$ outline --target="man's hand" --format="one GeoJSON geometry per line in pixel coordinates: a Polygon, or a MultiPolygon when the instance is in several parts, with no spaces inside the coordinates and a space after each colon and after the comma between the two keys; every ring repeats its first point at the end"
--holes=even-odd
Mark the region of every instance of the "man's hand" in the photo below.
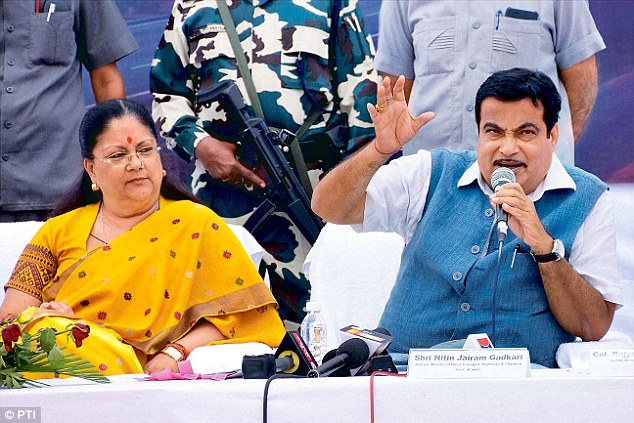
{"type": "Polygon", "coordinates": [[[404,76],[399,76],[392,90],[390,79],[385,76],[377,91],[377,105],[368,104],[368,110],[375,127],[376,137],[374,141],[376,150],[385,155],[392,155],[401,149],[405,144],[411,140],[419,129],[430,120],[434,118],[435,114],[431,112],[424,113],[415,118],[410,114],[405,97],[404,89],[405,81],[404,76]]]}
{"type": "Polygon", "coordinates": [[[509,183],[502,186],[490,199],[494,205],[502,205],[503,210],[507,212],[509,216],[508,221],[509,227],[516,236],[521,239],[538,255],[551,253],[553,244],[553,238],[548,234],[538,216],[533,201],[528,198],[519,183],[509,183]]]}
{"type": "Polygon", "coordinates": [[[265,182],[255,173],[241,164],[236,155],[236,146],[231,143],[218,140],[210,136],[201,140],[196,149],[196,156],[202,163],[212,177],[223,182],[240,183],[247,180],[262,188],[265,188],[265,182]]]}

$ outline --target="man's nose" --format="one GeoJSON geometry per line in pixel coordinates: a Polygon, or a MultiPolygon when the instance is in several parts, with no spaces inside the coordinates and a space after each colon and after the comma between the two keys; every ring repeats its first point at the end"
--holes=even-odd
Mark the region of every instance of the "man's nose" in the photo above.
{"type": "Polygon", "coordinates": [[[514,154],[518,151],[518,142],[516,138],[515,138],[513,134],[506,133],[504,137],[499,148],[500,152],[506,156],[510,156],[514,154]]]}

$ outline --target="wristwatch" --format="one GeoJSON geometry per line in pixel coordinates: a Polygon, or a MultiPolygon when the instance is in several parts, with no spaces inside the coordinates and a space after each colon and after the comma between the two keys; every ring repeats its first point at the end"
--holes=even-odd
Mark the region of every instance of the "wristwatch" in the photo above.
{"type": "Polygon", "coordinates": [[[565,257],[565,248],[563,242],[559,239],[554,239],[553,245],[553,249],[551,253],[540,255],[535,254],[531,249],[530,253],[536,263],[545,263],[559,260],[565,257]]]}

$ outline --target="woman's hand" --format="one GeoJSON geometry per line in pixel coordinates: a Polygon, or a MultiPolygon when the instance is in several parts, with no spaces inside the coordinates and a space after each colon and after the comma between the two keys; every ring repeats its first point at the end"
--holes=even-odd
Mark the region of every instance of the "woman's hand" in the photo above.
{"type": "Polygon", "coordinates": [[[40,304],[40,310],[38,310],[34,313],[34,317],[37,315],[50,314],[48,313],[62,314],[68,316],[74,316],[74,312],[72,308],[64,302],[50,301],[52,302],[44,302],[40,304]]]}
{"type": "Polygon", "coordinates": [[[380,154],[391,155],[400,150],[405,144],[411,140],[421,127],[435,117],[434,112],[426,112],[415,118],[410,115],[405,97],[404,90],[405,78],[401,75],[392,89],[389,77],[385,77],[377,89],[377,106],[371,104],[367,106],[376,131],[375,146],[380,154]]]}
{"type": "Polygon", "coordinates": [[[148,361],[144,367],[144,373],[149,374],[161,371],[167,369],[171,370],[173,372],[179,372],[178,363],[171,357],[166,354],[158,353],[148,361]]]}

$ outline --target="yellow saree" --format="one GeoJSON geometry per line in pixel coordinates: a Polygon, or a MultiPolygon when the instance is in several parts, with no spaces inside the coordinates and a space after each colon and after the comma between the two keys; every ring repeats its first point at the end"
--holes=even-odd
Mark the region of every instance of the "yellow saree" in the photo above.
{"type": "MultiPolygon", "coordinates": [[[[188,201],[173,201],[162,198],[159,210],[107,245],[86,252],[85,244],[98,212],[98,204],[87,206],[47,221],[25,249],[7,286],[39,297],[44,301],[64,301],[75,311],[73,320],[82,319],[91,325],[91,333],[76,354],[92,362],[106,374],[139,372],[148,355],[156,354],[167,343],[176,341],[188,332],[198,320],[205,319],[214,324],[227,339],[216,343],[261,342],[277,347],[285,332],[277,313],[275,300],[255,269],[239,241],[224,221],[208,208],[188,201]]],[[[65,326],[68,322],[64,316],[50,314],[35,319],[26,329],[31,331],[43,326],[54,326],[54,320],[65,326]]]]}

